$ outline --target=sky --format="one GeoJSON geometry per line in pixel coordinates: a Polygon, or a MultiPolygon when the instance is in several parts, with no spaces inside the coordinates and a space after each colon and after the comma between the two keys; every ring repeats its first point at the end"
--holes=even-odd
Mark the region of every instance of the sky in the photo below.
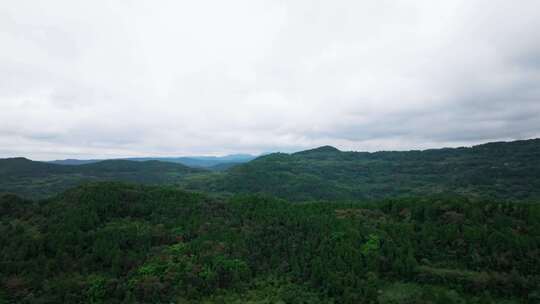
{"type": "Polygon", "coordinates": [[[401,150],[465,146],[492,141],[540,138],[540,0],[475,0],[453,1],[373,0],[217,1],[59,0],[49,1],[5,0],[0,2],[0,157],[22,156],[40,160],[71,158],[108,158],[142,156],[220,155],[238,153],[290,152],[326,145],[357,151],[401,150]]]}

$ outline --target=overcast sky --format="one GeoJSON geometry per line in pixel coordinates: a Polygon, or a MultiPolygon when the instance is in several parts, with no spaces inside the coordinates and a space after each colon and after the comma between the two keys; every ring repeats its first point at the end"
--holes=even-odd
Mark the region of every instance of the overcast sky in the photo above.
{"type": "Polygon", "coordinates": [[[385,0],[341,1],[337,0],[273,1],[143,1],[5,0],[0,2],[0,157],[25,156],[34,159],[85,158],[139,156],[213,155],[275,151],[293,151],[329,144],[344,150],[400,150],[469,145],[490,141],[540,137],[540,0],[393,1],[385,0]]]}

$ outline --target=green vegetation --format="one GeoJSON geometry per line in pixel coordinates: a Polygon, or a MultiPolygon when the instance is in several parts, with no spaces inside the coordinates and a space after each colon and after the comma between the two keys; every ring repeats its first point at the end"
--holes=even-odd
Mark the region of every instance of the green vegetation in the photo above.
{"type": "MultiPolygon", "coordinates": [[[[238,154],[234,155],[229,155],[217,157],[215,156],[204,156],[182,157],[141,157],[120,159],[118,160],[141,161],[156,161],[178,163],[191,167],[202,168],[206,168],[212,170],[221,170],[224,168],[228,168],[237,164],[244,163],[256,158],[256,156],[245,154],[238,154]]],[[[51,161],[48,163],[67,165],[78,165],[94,163],[104,161],[104,159],[92,159],[88,160],[68,159],[60,160],[51,161]]]]}
{"type": "Polygon", "coordinates": [[[265,194],[293,201],[328,200],[358,200],[390,198],[400,196],[418,196],[438,194],[453,194],[507,200],[540,199],[540,139],[485,144],[469,148],[445,149],[399,152],[343,152],[328,146],[292,154],[276,153],[263,156],[244,164],[228,163],[210,167],[213,171],[189,167],[175,163],[155,161],[110,160],[81,165],[60,165],[32,161],[21,158],[0,160],[0,192],[10,192],[29,198],[45,198],[89,181],[122,181],[157,185],[161,184],[176,185],[185,189],[228,196],[236,194],[265,194]]]}
{"type": "Polygon", "coordinates": [[[14,195],[0,196],[0,302],[12,303],[538,303],[540,295],[540,205],[536,203],[515,203],[459,197],[429,197],[359,202],[307,202],[299,204],[262,196],[237,196],[224,200],[163,186],[128,185],[117,183],[97,183],[77,187],[53,198],[41,201],[30,201],[14,195]]]}
{"type": "Polygon", "coordinates": [[[91,181],[119,181],[148,184],[172,184],[177,183],[187,175],[207,172],[201,169],[192,168],[179,164],[156,161],[143,161],[109,160],[89,164],[77,165],[60,165],[33,161],[23,158],[12,158],[10,159],[0,159],[0,192],[11,192],[29,198],[45,198],[62,192],[72,187],[91,181]]]}
{"type": "Polygon", "coordinates": [[[278,153],[260,157],[248,163],[236,166],[221,175],[211,175],[183,180],[184,187],[195,190],[223,193],[262,193],[297,201],[310,200],[377,199],[400,196],[417,196],[437,194],[459,194],[474,197],[519,200],[540,198],[540,139],[485,144],[469,148],[447,149],[438,149],[421,151],[365,153],[359,152],[342,152],[329,146],[292,154],[278,153]]]}
{"type": "Polygon", "coordinates": [[[292,154],[271,154],[220,172],[187,167],[180,164],[155,161],[112,160],[79,165],[62,165],[32,161],[22,158],[0,159],[0,303],[381,303],[540,303],[540,139],[505,143],[492,143],[469,148],[373,153],[343,152],[329,146],[292,154]],[[200,192],[186,192],[182,187],[200,192]]]}

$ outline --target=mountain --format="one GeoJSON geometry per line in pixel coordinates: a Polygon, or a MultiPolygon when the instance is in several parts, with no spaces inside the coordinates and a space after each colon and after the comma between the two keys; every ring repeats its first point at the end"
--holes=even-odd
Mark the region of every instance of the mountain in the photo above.
{"type": "Polygon", "coordinates": [[[10,195],[0,195],[0,303],[309,303],[313,304],[334,303],[465,303],[480,304],[537,303],[540,298],[540,250],[540,206],[538,202],[514,204],[497,201],[480,201],[463,198],[425,197],[367,202],[313,202],[298,204],[272,198],[250,195],[219,200],[203,194],[186,192],[170,186],[145,186],[106,182],[80,186],[38,203],[10,195]]]}
{"type": "Polygon", "coordinates": [[[438,193],[449,193],[519,200],[540,197],[540,139],[490,143],[467,148],[448,148],[419,151],[345,152],[329,146],[299,152],[291,154],[275,153],[260,157],[248,163],[235,166],[221,175],[213,175],[207,179],[198,178],[192,182],[188,178],[185,187],[196,190],[229,193],[262,193],[295,200],[323,199],[328,200],[375,199],[385,197],[419,195],[438,193]]]}
{"type": "Polygon", "coordinates": [[[0,159],[0,178],[4,179],[9,178],[25,176],[41,176],[49,174],[54,174],[68,172],[70,171],[70,168],[42,162],[33,161],[26,158],[20,157],[14,158],[0,159]]]}
{"type": "Polygon", "coordinates": [[[58,160],[48,161],[48,163],[62,165],[76,165],[89,164],[99,162],[104,160],[102,159],[90,159],[86,160],[72,159],[65,159],[63,160],[58,160]]]}
{"type": "Polygon", "coordinates": [[[340,150],[332,146],[326,145],[327,146],[322,146],[314,149],[306,150],[294,153],[294,154],[299,155],[319,155],[319,156],[323,154],[333,154],[337,152],[341,152],[340,150]]]}
{"type": "MultiPolygon", "coordinates": [[[[187,166],[199,168],[210,168],[208,169],[216,168],[216,170],[222,170],[222,168],[231,166],[236,164],[248,162],[256,158],[256,156],[245,154],[232,154],[234,155],[218,156],[200,156],[178,157],[142,157],[118,159],[118,160],[147,161],[155,160],[163,162],[179,163],[187,166]]],[[[64,160],[58,160],[50,161],[49,163],[65,165],[80,165],[94,163],[103,161],[103,159],[80,160],[76,159],[66,159],[64,160]]]]}
{"type": "Polygon", "coordinates": [[[34,161],[24,158],[11,158],[9,159],[0,159],[0,192],[11,192],[28,197],[39,198],[50,196],[80,184],[91,181],[119,181],[149,184],[173,184],[178,182],[187,175],[206,172],[202,169],[192,168],[181,164],[157,161],[108,160],[74,166],[70,165],[63,165],[34,161]]]}
{"type": "Polygon", "coordinates": [[[157,161],[108,160],[74,166],[37,162],[22,158],[0,159],[0,303],[405,303],[540,303],[540,139],[522,141],[489,143],[468,148],[436,149],[422,151],[346,152],[327,146],[290,154],[274,153],[220,171],[192,168],[181,164],[157,161]],[[201,193],[182,190],[179,186],[206,192],[201,193]]]}
{"type": "Polygon", "coordinates": [[[254,193],[267,194],[294,201],[317,200],[345,200],[376,199],[399,196],[418,196],[436,194],[459,194],[469,196],[516,200],[527,200],[540,197],[540,138],[510,142],[495,142],[470,147],[434,149],[415,151],[349,152],[326,146],[290,154],[274,153],[262,156],[248,162],[240,163],[232,161],[250,159],[246,155],[223,157],[203,157],[194,160],[208,169],[192,168],[179,163],[143,159],[127,160],[109,160],[73,166],[36,162],[21,158],[16,158],[0,160],[0,192],[10,192],[33,197],[45,197],[86,181],[115,180],[151,184],[176,184],[187,189],[223,195],[254,193]]]}

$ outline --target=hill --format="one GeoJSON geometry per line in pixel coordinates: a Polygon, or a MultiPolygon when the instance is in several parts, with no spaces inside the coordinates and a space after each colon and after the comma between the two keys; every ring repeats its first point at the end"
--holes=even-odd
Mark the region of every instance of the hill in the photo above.
{"type": "Polygon", "coordinates": [[[99,162],[105,160],[103,159],[88,159],[84,160],[76,159],[65,159],[61,160],[57,160],[49,161],[47,163],[55,164],[60,165],[76,165],[89,164],[99,162]]]}
{"type": "Polygon", "coordinates": [[[110,160],[72,166],[36,162],[21,158],[16,158],[0,160],[0,192],[12,192],[29,197],[42,198],[87,181],[113,180],[152,184],[177,184],[187,189],[223,195],[261,193],[295,201],[314,200],[341,200],[374,199],[399,196],[418,196],[436,194],[453,194],[509,200],[527,200],[540,197],[540,138],[522,141],[489,143],[468,148],[448,148],[417,151],[345,152],[329,146],[289,154],[275,153],[259,157],[246,163],[236,163],[237,157],[230,158],[228,163],[223,163],[204,169],[191,168],[178,163],[155,161],[110,160]]]}
{"type": "Polygon", "coordinates": [[[540,139],[518,141],[490,143],[467,148],[455,148],[433,149],[423,151],[343,152],[333,147],[327,146],[291,154],[276,153],[260,157],[248,163],[235,166],[221,175],[212,175],[207,179],[197,178],[192,181],[188,179],[185,186],[191,189],[229,193],[263,193],[294,200],[327,199],[363,199],[443,193],[449,193],[519,200],[540,197],[540,139]]]}
{"type": "Polygon", "coordinates": [[[41,198],[56,194],[76,185],[91,181],[119,181],[149,184],[171,184],[176,183],[186,175],[200,173],[205,170],[192,168],[179,164],[156,161],[142,161],[138,162],[125,160],[109,160],[74,166],[62,165],[33,161],[23,158],[12,158],[10,159],[0,159],[0,192],[10,192],[32,198],[41,198]]]}
{"type": "MultiPolygon", "coordinates": [[[[218,156],[201,156],[179,157],[143,157],[119,159],[120,160],[143,161],[159,161],[164,162],[177,163],[196,168],[206,168],[212,170],[223,170],[223,168],[227,168],[237,164],[247,162],[256,158],[255,156],[244,154],[232,154],[234,155],[218,156]]],[[[66,159],[64,160],[57,160],[51,161],[48,163],[66,165],[78,165],[89,164],[103,161],[103,159],[77,160],[79,159],[66,159]]]]}
{"type": "Polygon", "coordinates": [[[222,200],[163,186],[128,185],[117,183],[96,183],[77,187],[50,199],[38,203],[10,195],[0,195],[0,303],[329,303],[536,303],[540,298],[540,251],[540,209],[537,203],[516,204],[460,198],[429,197],[352,203],[315,203],[295,204],[267,197],[245,196],[222,200]]]}
{"type": "Polygon", "coordinates": [[[39,176],[51,173],[69,172],[69,168],[66,168],[52,164],[40,162],[32,161],[28,159],[20,157],[14,158],[0,159],[0,178],[6,178],[18,176],[39,176]]]}

